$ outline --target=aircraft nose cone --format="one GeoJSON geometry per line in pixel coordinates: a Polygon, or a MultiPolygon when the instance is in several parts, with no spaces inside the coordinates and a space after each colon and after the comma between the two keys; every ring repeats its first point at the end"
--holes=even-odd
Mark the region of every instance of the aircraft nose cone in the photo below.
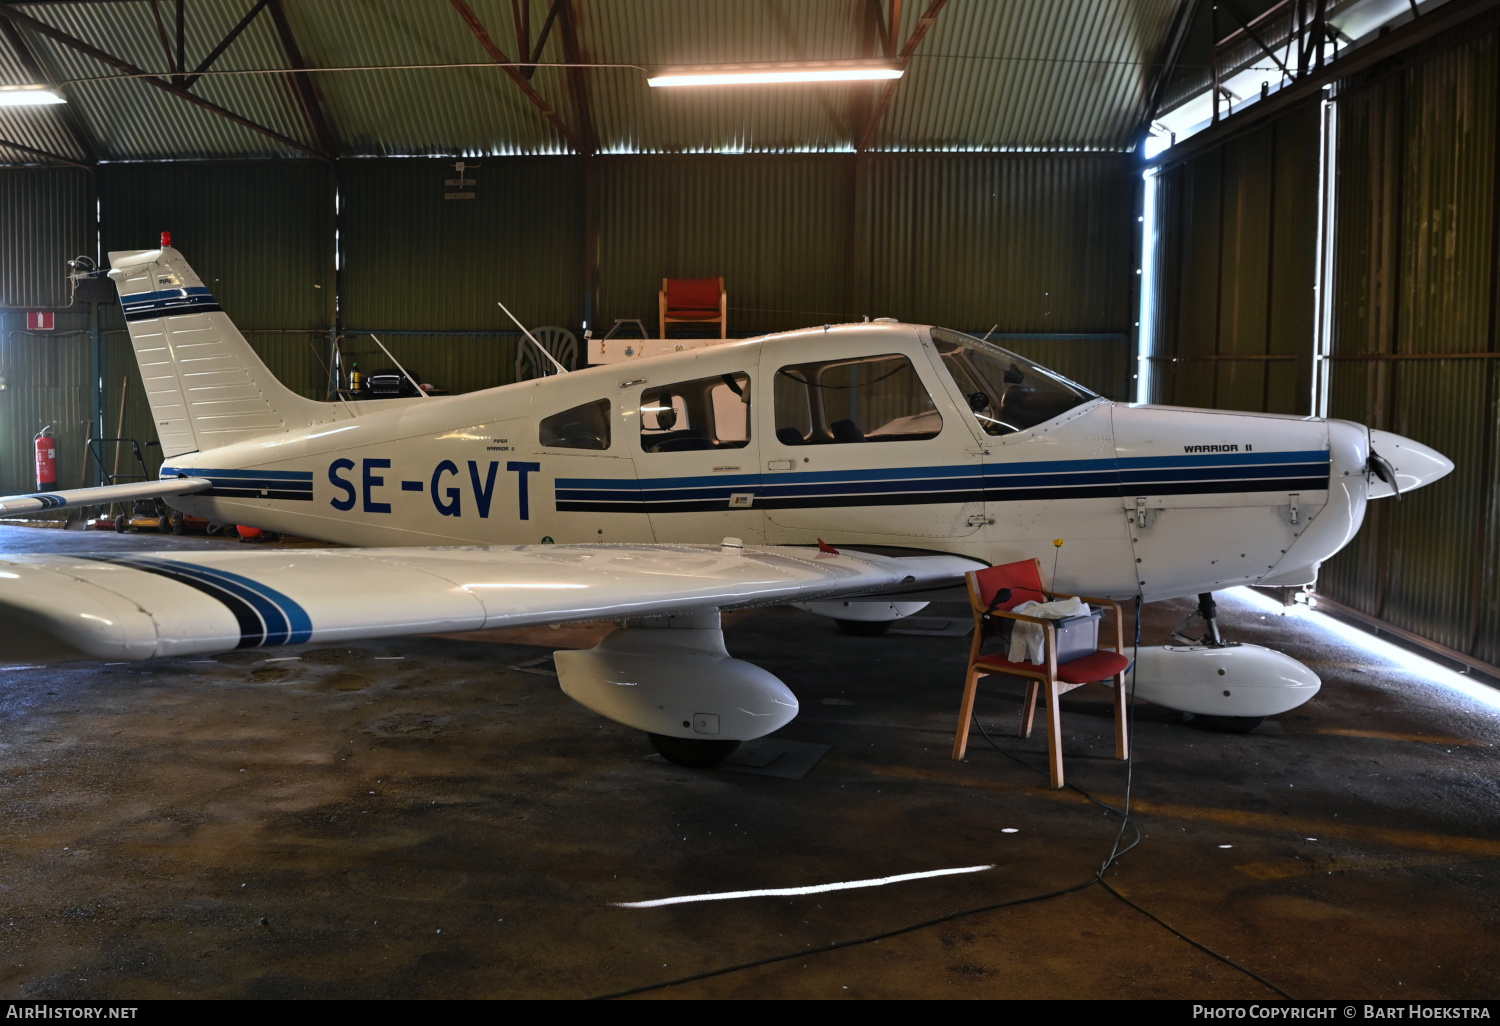
{"type": "Polygon", "coordinates": [[[1440,479],[1454,469],[1454,463],[1436,450],[1411,439],[1385,431],[1370,429],[1370,438],[1372,459],[1378,457],[1386,462],[1393,473],[1394,482],[1386,482],[1378,473],[1371,475],[1368,496],[1373,499],[1410,491],[1440,479]]]}

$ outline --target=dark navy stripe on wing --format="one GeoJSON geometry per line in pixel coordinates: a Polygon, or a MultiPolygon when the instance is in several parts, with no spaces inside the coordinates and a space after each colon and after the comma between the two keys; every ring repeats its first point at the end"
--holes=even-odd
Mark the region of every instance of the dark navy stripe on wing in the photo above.
{"type": "Polygon", "coordinates": [[[309,640],[312,630],[311,618],[302,607],[288,596],[260,582],[233,572],[149,556],[132,554],[124,556],[92,557],[164,576],[217,597],[234,612],[241,624],[242,638],[239,647],[257,647],[263,645],[299,644],[309,640]],[[237,608],[236,603],[249,609],[259,625],[251,631],[249,621],[237,608]]]}

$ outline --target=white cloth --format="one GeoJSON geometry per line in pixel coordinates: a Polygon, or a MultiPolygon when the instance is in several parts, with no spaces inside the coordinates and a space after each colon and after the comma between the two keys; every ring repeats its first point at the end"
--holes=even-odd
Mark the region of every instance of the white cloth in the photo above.
{"type": "MultiPolygon", "coordinates": [[[[1007,659],[1012,662],[1043,663],[1044,631],[1043,625],[1022,621],[1013,621],[1013,629],[1007,659]]],[[[1089,606],[1077,597],[1044,602],[1028,601],[1014,608],[1011,612],[1050,619],[1087,615],[1091,612],[1089,606]]]]}

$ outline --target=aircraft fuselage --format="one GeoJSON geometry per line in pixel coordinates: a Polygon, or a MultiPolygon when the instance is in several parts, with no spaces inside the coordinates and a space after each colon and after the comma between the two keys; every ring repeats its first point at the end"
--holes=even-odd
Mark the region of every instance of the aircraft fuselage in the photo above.
{"type": "Polygon", "coordinates": [[[1313,581],[1318,564],[1345,544],[1359,527],[1370,490],[1368,429],[1342,421],[1119,404],[1095,397],[1022,430],[986,431],[1027,398],[1016,385],[987,401],[961,384],[926,327],[875,323],[794,332],[569,373],[458,396],[363,403],[352,418],[167,459],[160,474],[212,477],[212,490],[169,500],[190,514],[358,546],[615,542],[716,542],[730,536],[751,544],[877,545],[950,552],[997,563],[1037,556],[1060,590],[1161,599],[1249,583],[1292,585],[1313,581]],[[893,398],[892,374],[911,378],[893,398]]]}

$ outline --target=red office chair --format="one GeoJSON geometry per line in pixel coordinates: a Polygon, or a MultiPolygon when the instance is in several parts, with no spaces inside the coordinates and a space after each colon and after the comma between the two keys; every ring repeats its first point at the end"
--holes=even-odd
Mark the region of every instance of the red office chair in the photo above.
{"type": "MultiPolygon", "coordinates": [[[[1128,757],[1128,745],[1124,675],[1130,661],[1124,654],[1122,614],[1119,604],[1106,599],[1077,595],[1084,601],[1113,611],[1114,651],[1102,650],[1058,664],[1055,628],[1051,621],[1010,611],[1029,600],[1046,601],[1038,560],[1034,558],[972,572],[966,575],[976,625],[953,753],[956,761],[965,755],[979,676],[1005,674],[1029,679],[1020,733],[1023,738],[1031,734],[1039,691],[1044,683],[1047,690],[1048,746],[1051,784],[1055,789],[1064,786],[1059,709],[1060,695],[1084,684],[1113,679],[1116,752],[1120,760],[1128,757]],[[986,639],[987,616],[1041,624],[1044,632],[1044,660],[1041,664],[1014,663],[998,653],[984,654],[981,650],[986,639]],[[1010,588],[1010,598],[996,601],[997,592],[1010,588]]],[[[1075,597],[1054,593],[1051,598],[1075,597]]]]}
{"type": "Polygon", "coordinates": [[[727,295],[724,290],[723,277],[699,279],[664,279],[659,299],[661,337],[666,339],[668,325],[674,323],[719,324],[721,339],[727,338],[727,295]]]}

